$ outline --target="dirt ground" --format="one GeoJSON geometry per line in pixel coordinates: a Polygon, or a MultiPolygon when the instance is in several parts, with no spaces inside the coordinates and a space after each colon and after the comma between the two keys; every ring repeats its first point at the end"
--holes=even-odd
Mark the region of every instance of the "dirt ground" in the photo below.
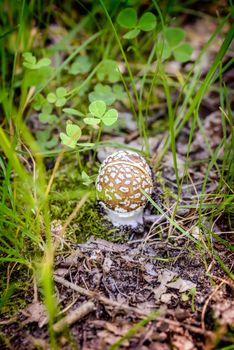
{"type": "MultiPolygon", "coordinates": [[[[54,270],[55,287],[61,319],[53,326],[58,338],[59,349],[106,350],[120,349],[125,350],[191,350],[234,349],[234,283],[223,270],[218,262],[219,257],[232,272],[233,266],[233,251],[228,250],[215,236],[203,234],[209,223],[210,214],[209,209],[202,214],[202,223],[204,232],[199,232],[197,224],[199,213],[194,208],[201,193],[210,155],[209,146],[214,151],[223,138],[219,96],[211,91],[201,103],[199,114],[206,136],[206,141],[199,128],[195,130],[190,152],[189,164],[186,164],[187,147],[191,125],[188,121],[176,141],[179,179],[183,179],[184,167],[188,165],[187,174],[182,187],[180,206],[176,212],[176,221],[194,238],[203,241],[200,246],[194,243],[171,226],[165,218],[148,204],[144,216],[145,225],[134,231],[124,228],[116,233],[127,237],[126,243],[117,243],[93,237],[83,244],[68,243],[70,247],[65,254],[63,248],[58,253],[54,270]],[[206,251],[203,247],[210,244],[218,253],[217,260],[211,249],[206,251]]],[[[31,286],[13,297],[25,300],[22,306],[18,305],[15,313],[10,315],[6,313],[0,316],[0,350],[50,349],[47,319],[40,292],[32,281],[31,286]]],[[[159,168],[155,170],[155,191],[153,198],[163,210],[167,209],[170,217],[175,204],[176,181],[173,167],[172,152],[167,152],[159,168]]],[[[193,42],[195,59],[214,28],[211,21],[206,26],[205,19],[187,25],[188,36],[193,42]]],[[[212,231],[219,237],[225,239],[230,245],[234,243],[233,236],[226,234],[232,230],[226,214],[221,215],[213,218],[212,231]]],[[[112,136],[110,140],[136,147],[140,144],[136,122],[130,119],[121,138],[112,136]]],[[[217,169],[212,167],[207,178],[206,191],[206,205],[216,201],[208,195],[220,190],[217,169]]],[[[167,131],[150,138],[150,149],[153,160],[165,138],[167,131]]],[[[149,127],[154,130],[166,114],[166,104],[158,111],[154,111],[149,118],[149,127]]],[[[232,64],[224,75],[224,81],[232,89],[234,68],[232,64]]],[[[212,47],[211,56],[203,62],[204,77],[217,50],[216,43],[212,47]]],[[[97,152],[98,161],[102,161],[113,149],[103,149],[97,152]]],[[[16,269],[11,277],[12,281],[22,277],[16,269]]],[[[230,131],[227,126],[227,142],[230,142],[230,131]]],[[[174,68],[168,64],[167,71],[174,68]]],[[[176,95],[171,98],[176,101],[176,95]]],[[[73,222],[68,229],[72,228],[73,222]]]]}
{"type": "MultiPolygon", "coordinates": [[[[72,254],[65,256],[58,256],[54,275],[59,306],[70,318],[65,323],[61,322],[55,326],[57,330],[61,349],[81,348],[87,350],[116,349],[112,345],[122,337],[137,323],[150,315],[150,317],[130,339],[123,339],[120,349],[176,349],[180,350],[205,349],[216,349],[233,344],[234,304],[233,296],[234,290],[234,283],[229,279],[223,277],[223,272],[215,261],[195,251],[193,245],[182,238],[177,246],[160,241],[149,243],[132,241],[127,244],[112,243],[104,240],[91,238],[88,242],[74,247],[72,254]],[[70,332],[66,327],[71,321],[70,332]],[[203,267],[206,259],[207,269],[203,267]]],[[[9,344],[2,344],[0,349],[49,349],[46,314],[42,303],[36,299],[32,292],[28,296],[31,301],[26,308],[20,310],[14,318],[7,321],[5,325],[1,321],[1,331],[9,340],[9,344]]],[[[231,257],[226,257],[222,254],[227,264],[232,264],[231,257]]]]}

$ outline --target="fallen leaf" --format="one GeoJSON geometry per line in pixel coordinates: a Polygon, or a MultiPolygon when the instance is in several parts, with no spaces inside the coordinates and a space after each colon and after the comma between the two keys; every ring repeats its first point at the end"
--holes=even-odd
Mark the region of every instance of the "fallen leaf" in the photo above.
{"type": "Polygon", "coordinates": [[[159,282],[162,284],[166,285],[169,281],[170,282],[176,275],[177,274],[172,271],[168,270],[164,270],[160,273],[162,274],[159,274],[158,281],[159,282]]]}
{"type": "Polygon", "coordinates": [[[28,318],[22,323],[26,324],[35,322],[38,323],[38,324],[40,328],[48,322],[47,316],[45,308],[43,304],[38,302],[33,302],[27,306],[27,308],[21,311],[23,315],[24,315],[28,318]]]}
{"type": "Polygon", "coordinates": [[[168,283],[167,286],[168,287],[175,289],[178,289],[180,293],[182,293],[193,288],[196,288],[196,284],[188,280],[183,280],[180,276],[176,281],[168,283]]]}

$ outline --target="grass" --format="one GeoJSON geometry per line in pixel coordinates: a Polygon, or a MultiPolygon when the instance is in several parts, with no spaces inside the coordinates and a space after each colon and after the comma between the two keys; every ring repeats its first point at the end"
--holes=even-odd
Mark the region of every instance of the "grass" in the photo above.
{"type": "MultiPolygon", "coordinates": [[[[94,184],[91,189],[82,184],[81,171],[84,170],[93,178],[97,172],[96,150],[104,146],[123,147],[113,141],[103,141],[97,129],[82,125],[83,137],[95,143],[93,157],[90,163],[91,152],[85,145],[76,151],[62,148],[58,144],[52,149],[43,150],[35,135],[34,126],[30,128],[30,121],[34,112],[32,105],[41,92],[46,94],[65,84],[69,89],[67,101],[73,107],[79,106],[84,110],[88,110],[87,92],[82,93],[83,89],[91,90],[97,79],[96,75],[104,59],[115,59],[127,68],[121,71],[120,80],[127,94],[124,104],[125,110],[131,110],[136,119],[143,153],[150,158],[148,135],[155,133],[148,129],[146,121],[150,106],[161,103],[155,91],[164,91],[168,117],[164,121],[167,135],[153,164],[155,170],[162,166],[165,154],[170,150],[173,157],[173,163],[176,179],[176,204],[172,213],[168,212],[149,197],[149,200],[159,213],[165,216],[170,225],[170,229],[185,236],[196,244],[197,249],[207,251],[215,258],[228,276],[233,279],[233,274],[213,246],[214,236],[226,249],[233,250],[232,244],[214,233],[212,227],[218,217],[225,213],[230,227],[232,227],[233,198],[233,163],[234,135],[230,91],[223,79],[223,75],[233,61],[223,62],[234,35],[234,25],[231,26],[205,76],[200,73],[200,62],[230,19],[230,14],[218,20],[216,29],[201,51],[188,73],[174,77],[167,73],[161,51],[157,51],[155,42],[172,19],[173,13],[167,13],[168,8],[161,8],[155,0],[149,10],[155,13],[158,23],[154,33],[146,33],[129,44],[130,49],[123,40],[121,31],[116,22],[116,17],[121,8],[117,5],[111,9],[105,1],[100,0],[100,4],[90,7],[80,4],[85,13],[81,16],[74,15],[72,9],[72,1],[60,6],[53,1],[44,7],[44,1],[26,1],[16,2],[12,0],[0,3],[0,18],[3,25],[0,35],[1,86],[0,93],[1,112],[0,127],[0,174],[1,178],[0,229],[0,260],[2,273],[5,277],[0,285],[3,292],[0,301],[0,306],[5,311],[10,307],[15,291],[28,289],[25,283],[10,282],[14,270],[22,271],[22,275],[37,276],[38,286],[42,287],[42,293],[49,317],[49,325],[51,348],[57,349],[56,337],[52,327],[58,313],[58,302],[54,296],[53,269],[56,252],[51,229],[51,222],[56,219],[60,219],[70,233],[68,239],[73,243],[84,241],[92,235],[112,240],[114,233],[109,226],[104,226],[95,203],[94,184]],[[180,202],[180,197],[185,181],[189,182],[190,151],[194,135],[198,128],[210,152],[202,188],[197,198],[197,205],[192,204],[184,205],[180,202]],[[210,146],[199,112],[200,105],[208,92],[217,89],[217,83],[222,119],[223,139],[214,151],[210,146]],[[193,207],[196,211],[196,224],[205,237],[199,242],[183,227],[177,222],[176,211],[178,207],[193,207]],[[78,79],[80,85],[75,86],[68,72],[70,65],[78,55],[87,52],[93,60],[93,69],[84,76],[78,79]],[[39,57],[48,57],[53,60],[54,68],[50,70],[44,69],[38,72],[29,72],[22,67],[22,52],[31,51],[39,57]],[[184,126],[191,121],[188,142],[188,148],[183,176],[179,178],[177,152],[177,142],[184,126]],[[211,170],[215,170],[218,177],[218,187],[212,197],[206,193],[211,170]],[[59,28],[66,28],[65,35],[48,45],[54,39],[50,37],[50,26],[54,21],[59,28]],[[209,216],[210,227],[205,229],[202,218],[205,214],[209,216]],[[45,165],[48,160],[56,163],[53,171],[48,171],[45,165]],[[76,203],[87,195],[91,196],[77,210],[76,203]],[[144,67],[143,73],[138,70],[137,65],[140,58],[144,67]],[[172,95],[175,91],[179,94],[175,104],[172,100],[172,95]],[[30,85],[30,77],[35,77],[35,84],[30,85]],[[1,7],[7,7],[6,17],[1,7]],[[96,15],[100,16],[100,22],[96,20],[96,15]],[[226,131],[230,127],[230,136],[226,131]],[[69,13],[73,14],[70,22],[69,13]],[[156,67],[152,63],[157,60],[156,67]],[[67,221],[70,216],[71,222],[67,221]]],[[[55,110],[59,118],[56,125],[39,125],[43,132],[48,128],[51,139],[64,129],[64,117],[61,107],[55,110]]],[[[136,324],[136,329],[110,348],[116,349],[138,329],[136,324]]],[[[80,123],[80,119],[73,118],[75,123],[80,123]]],[[[140,327],[149,321],[142,320],[140,327]]],[[[181,12],[188,10],[182,7],[181,12]]]]}

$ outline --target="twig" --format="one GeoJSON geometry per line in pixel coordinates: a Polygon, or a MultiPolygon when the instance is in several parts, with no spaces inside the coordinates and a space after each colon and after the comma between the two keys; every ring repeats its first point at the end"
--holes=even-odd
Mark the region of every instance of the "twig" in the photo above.
{"type": "Polygon", "coordinates": [[[0,325],[5,325],[13,323],[17,321],[17,317],[15,316],[9,319],[2,320],[0,321],[0,325]]]}
{"type": "Polygon", "coordinates": [[[205,330],[205,322],[204,320],[207,307],[210,301],[217,292],[220,287],[225,283],[227,282],[224,279],[215,289],[210,295],[206,301],[203,307],[201,315],[201,321],[202,329],[205,330]]]}
{"type": "Polygon", "coordinates": [[[121,304],[108,298],[101,295],[96,292],[88,290],[68,281],[62,277],[56,276],[54,276],[54,280],[59,283],[69,288],[74,290],[81,294],[86,296],[90,298],[94,298],[96,299],[103,304],[111,306],[115,308],[124,310],[129,312],[133,312],[139,315],[144,317],[148,315],[146,311],[140,310],[142,309],[132,307],[125,304],[121,304]]]}
{"type": "MultiPolygon", "coordinates": [[[[114,307],[115,308],[123,310],[127,312],[132,312],[136,314],[141,317],[145,317],[149,316],[149,313],[136,307],[132,307],[125,304],[121,304],[115,301],[109,299],[101,295],[96,292],[90,291],[77,285],[66,280],[62,277],[56,276],[54,276],[54,280],[59,283],[67,287],[76,291],[81,294],[86,296],[90,298],[94,298],[96,299],[103,304],[114,307]]],[[[204,335],[208,336],[214,333],[211,332],[201,328],[183,323],[181,324],[180,322],[169,319],[164,317],[159,316],[154,318],[157,321],[162,321],[172,326],[181,326],[195,333],[204,335]]]]}
{"type": "Polygon", "coordinates": [[[87,301],[81,305],[76,309],[72,311],[66,316],[53,325],[53,330],[58,333],[62,331],[66,327],[73,324],[84,317],[95,309],[95,304],[91,301],[87,301]]]}

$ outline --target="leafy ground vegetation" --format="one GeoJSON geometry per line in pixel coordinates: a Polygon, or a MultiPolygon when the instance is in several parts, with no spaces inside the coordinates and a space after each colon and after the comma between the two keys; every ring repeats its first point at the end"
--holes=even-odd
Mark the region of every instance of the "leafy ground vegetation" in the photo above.
{"type": "Polygon", "coordinates": [[[234,349],[234,292],[233,276],[234,191],[233,183],[234,175],[233,79],[234,73],[233,42],[234,30],[232,1],[118,1],[108,0],[84,1],[0,0],[0,190],[0,349],[130,349],[153,350],[234,349]],[[139,152],[146,158],[152,168],[154,176],[154,191],[144,211],[144,224],[134,229],[130,227],[113,227],[96,201],[95,181],[100,163],[110,154],[119,149],[127,149],[139,152]]]}

